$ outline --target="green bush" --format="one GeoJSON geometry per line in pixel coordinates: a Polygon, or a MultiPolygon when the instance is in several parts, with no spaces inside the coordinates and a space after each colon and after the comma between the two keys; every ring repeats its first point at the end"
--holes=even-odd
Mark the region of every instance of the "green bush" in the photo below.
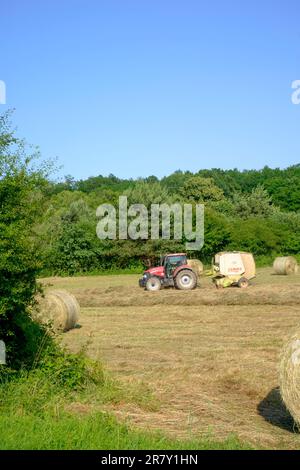
{"type": "Polygon", "coordinates": [[[104,379],[102,367],[95,361],[89,360],[84,353],[76,354],[71,354],[52,347],[46,351],[36,370],[36,375],[41,376],[51,377],[52,383],[59,387],[69,390],[77,390],[91,383],[102,384],[104,379]]]}
{"type": "Polygon", "coordinates": [[[251,252],[256,256],[281,252],[283,242],[282,235],[282,231],[281,227],[275,224],[271,225],[269,220],[261,218],[251,218],[246,220],[233,220],[230,226],[230,241],[226,248],[229,250],[242,250],[251,252]]]}
{"type": "Polygon", "coordinates": [[[21,365],[30,360],[30,355],[35,354],[34,343],[32,339],[27,340],[27,333],[37,338],[44,333],[33,326],[28,317],[27,310],[32,303],[38,288],[36,281],[37,273],[41,267],[33,227],[42,210],[43,203],[42,190],[45,182],[46,168],[42,166],[37,168],[35,164],[36,153],[28,156],[25,143],[16,137],[10,126],[9,114],[7,113],[0,118],[0,200],[1,204],[0,221],[0,337],[6,344],[9,364],[21,365]]]}

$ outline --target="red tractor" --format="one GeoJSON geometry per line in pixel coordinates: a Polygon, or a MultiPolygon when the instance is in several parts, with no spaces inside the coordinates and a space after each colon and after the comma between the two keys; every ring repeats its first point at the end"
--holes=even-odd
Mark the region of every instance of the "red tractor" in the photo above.
{"type": "Polygon", "coordinates": [[[187,256],[185,253],[177,253],[173,254],[168,254],[162,257],[160,266],[150,268],[144,272],[143,276],[139,281],[139,285],[149,291],[156,291],[164,287],[174,287],[178,289],[185,290],[194,289],[197,285],[197,275],[190,265],[188,265],[187,256]]]}

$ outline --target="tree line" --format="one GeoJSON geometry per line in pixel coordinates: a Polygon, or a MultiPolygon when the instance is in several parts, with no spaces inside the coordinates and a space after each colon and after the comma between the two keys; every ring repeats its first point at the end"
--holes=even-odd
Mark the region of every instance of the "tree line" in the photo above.
{"type": "MultiPolygon", "coordinates": [[[[94,176],[86,179],[76,180],[68,174],[63,181],[56,181],[45,171],[39,173],[39,179],[32,180],[28,195],[35,210],[34,221],[30,220],[31,228],[30,247],[34,246],[33,259],[38,259],[40,275],[67,275],[124,270],[142,270],[145,265],[156,262],[162,253],[176,251],[185,251],[185,239],[179,240],[100,240],[96,234],[96,208],[103,203],[110,203],[117,207],[119,195],[126,195],[129,204],[144,203],[149,209],[152,203],[203,203],[205,207],[205,242],[202,250],[189,254],[208,263],[215,252],[222,250],[250,250],[261,263],[269,263],[272,258],[278,255],[298,255],[300,251],[300,164],[283,169],[265,167],[260,170],[216,169],[200,170],[194,173],[180,170],[162,178],[151,175],[145,178],[124,179],[113,176],[94,176]]],[[[6,155],[23,155],[23,164],[27,163],[24,142],[17,139],[9,124],[9,116],[5,115],[0,122],[0,160],[6,155]]],[[[6,229],[6,218],[14,216],[12,200],[6,215],[1,214],[4,233],[6,229]]],[[[2,184],[8,177],[2,169],[2,184]]],[[[3,263],[6,256],[3,243],[3,263]]],[[[15,226],[22,231],[22,223],[15,226]]]]}

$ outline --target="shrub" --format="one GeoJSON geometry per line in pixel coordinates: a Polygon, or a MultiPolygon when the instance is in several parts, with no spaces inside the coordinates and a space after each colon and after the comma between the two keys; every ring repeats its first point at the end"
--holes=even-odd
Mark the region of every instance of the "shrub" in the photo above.
{"type": "Polygon", "coordinates": [[[34,296],[38,289],[36,278],[40,265],[33,232],[33,226],[42,208],[42,197],[41,189],[45,181],[46,167],[36,168],[34,164],[37,154],[27,155],[25,142],[17,138],[11,130],[8,113],[0,118],[0,199],[1,203],[0,222],[0,338],[6,342],[9,362],[17,361],[22,364],[28,360],[33,343],[27,344],[26,335],[33,328],[27,316],[27,308],[33,302],[34,296]]]}

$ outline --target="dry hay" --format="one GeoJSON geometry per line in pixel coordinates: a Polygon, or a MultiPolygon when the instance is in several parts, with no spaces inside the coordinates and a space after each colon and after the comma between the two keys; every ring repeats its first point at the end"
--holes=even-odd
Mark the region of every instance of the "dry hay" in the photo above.
{"type": "MultiPolygon", "coordinates": [[[[128,391],[127,382],[135,386],[141,382],[149,391],[149,395],[144,395],[142,401],[137,401],[132,395],[141,397],[138,385],[137,394],[128,394],[121,402],[108,405],[107,411],[117,413],[119,417],[137,426],[155,429],[185,439],[192,435],[205,435],[213,433],[216,439],[222,439],[233,433],[238,435],[241,440],[270,448],[296,448],[300,436],[287,431],[287,427],[274,424],[274,420],[282,423],[289,415],[281,415],[284,409],[277,394],[277,401],[265,403],[266,394],[278,384],[278,352],[285,334],[298,324],[299,307],[250,306],[203,306],[184,309],[169,302],[169,305],[142,308],[126,307],[106,307],[99,304],[99,308],[82,308],[82,328],[74,330],[63,337],[64,344],[73,352],[80,351],[88,337],[87,331],[93,331],[87,352],[90,356],[101,360],[128,391]],[[157,404],[156,412],[151,410],[157,404]],[[265,409],[261,411],[261,401],[265,409]],[[266,417],[268,412],[270,420],[266,417]]],[[[288,427],[293,422],[289,418],[288,427]]]]}
{"type": "Polygon", "coordinates": [[[196,259],[188,259],[187,261],[188,265],[192,268],[195,273],[196,273],[197,277],[200,277],[203,273],[204,269],[203,264],[200,260],[196,259]]]}
{"type": "Polygon", "coordinates": [[[282,349],[280,367],[280,389],[282,398],[287,408],[297,424],[300,425],[300,330],[298,329],[292,336],[282,349]]]}
{"type": "Polygon", "coordinates": [[[256,267],[254,258],[252,254],[253,253],[241,252],[240,253],[244,265],[245,271],[244,276],[249,280],[255,277],[256,275],[256,267]]]}
{"type": "Polygon", "coordinates": [[[45,294],[45,296],[40,296],[37,300],[37,305],[32,314],[33,318],[43,324],[47,324],[55,331],[67,331],[75,327],[79,317],[80,307],[75,297],[67,291],[63,290],[54,290],[45,294]]]}
{"type": "Polygon", "coordinates": [[[273,266],[275,273],[279,275],[283,275],[296,274],[298,270],[298,265],[296,259],[292,257],[288,256],[286,257],[278,257],[274,260],[273,266]]]}
{"type": "Polygon", "coordinates": [[[300,304],[300,284],[288,286],[265,287],[259,286],[251,287],[247,290],[235,289],[216,290],[213,286],[204,288],[204,287],[190,291],[182,291],[167,289],[163,289],[154,295],[148,295],[148,293],[138,287],[134,286],[129,289],[127,286],[116,286],[104,289],[100,288],[86,289],[77,289],[75,292],[81,307],[128,306],[140,307],[168,305],[189,306],[196,306],[200,308],[203,305],[294,305],[300,304]]]}

